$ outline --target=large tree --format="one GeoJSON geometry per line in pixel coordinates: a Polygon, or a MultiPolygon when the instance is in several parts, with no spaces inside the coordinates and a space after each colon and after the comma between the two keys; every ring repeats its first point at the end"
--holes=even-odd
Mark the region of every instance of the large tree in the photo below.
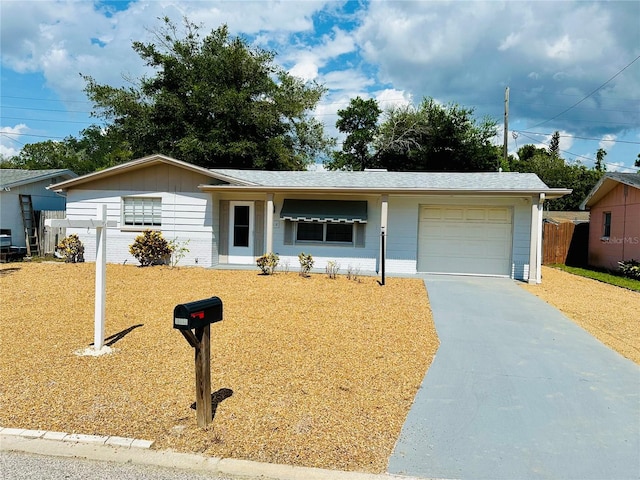
{"type": "Polygon", "coordinates": [[[360,96],[351,100],[347,108],[338,110],[338,118],[336,125],[339,131],[346,134],[341,150],[333,152],[332,159],[324,164],[331,170],[341,169],[360,170],[377,166],[374,161],[375,155],[372,145],[378,129],[378,118],[382,112],[375,99],[364,100],[360,96]]]}
{"type": "Polygon", "coordinates": [[[559,154],[558,150],[541,148],[530,145],[525,145],[518,150],[518,158],[513,160],[510,165],[511,171],[535,173],[550,188],[568,188],[574,190],[571,194],[555,200],[549,201],[545,206],[550,210],[562,210],[573,211],[578,210],[581,203],[604,173],[596,168],[590,169],[578,164],[567,164],[559,154]]]}
{"type": "Polygon", "coordinates": [[[379,165],[390,170],[403,171],[496,171],[500,165],[500,149],[492,143],[492,139],[496,136],[497,123],[487,117],[478,122],[473,116],[474,110],[462,107],[456,104],[441,105],[431,98],[426,98],[416,107],[412,105],[395,107],[387,110],[375,143],[379,165]]]}
{"type": "Polygon", "coordinates": [[[163,26],[157,30],[155,43],[133,42],[133,48],[147,65],[156,72],[151,76],[140,78],[134,86],[117,88],[99,84],[89,76],[85,76],[86,92],[95,105],[94,113],[112,124],[112,133],[125,140],[136,157],[158,152],[205,167],[223,167],[295,170],[304,168],[332,146],[332,141],[324,137],[322,124],[310,115],[326,90],[316,83],[306,83],[290,75],[274,63],[275,53],[249,46],[243,38],[230,36],[226,26],[221,26],[202,38],[198,26],[185,19],[183,34],[168,18],[164,18],[163,26]]]}
{"type": "Polygon", "coordinates": [[[69,136],[60,141],[49,140],[25,145],[17,155],[4,160],[0,166],[2,168],[16,168],[32,170],[43,169],[68,169],[79,175],[88,173],[121,163],[132,158],[132,154],[126,143],[119,139],[117,135],[110,134],[108,129],[93,125],[82,131],[79,138],[69,136]]]}

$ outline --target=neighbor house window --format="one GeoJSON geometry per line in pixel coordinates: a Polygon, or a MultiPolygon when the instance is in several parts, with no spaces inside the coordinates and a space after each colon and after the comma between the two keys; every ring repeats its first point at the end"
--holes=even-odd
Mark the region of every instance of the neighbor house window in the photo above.
{"type": "Polygon", "coordinates": [[[607,237],[606,238],[610,237],[611,229],[611,212],[604,212],[603,217],[603,237],[607,237]]]}
{"type": "Polygon", "coordinates": [[[296,242],[334,243],[352,244],[354,235],[354,223],[334,223],[328,222],[324,223],[316,222],[297,222],[296,235],[296,242]]]}
{"type": "Polygon", "coordinates": [[[149,197],[123,197],[122,209],[123,215],[123,225],[130,227],[152,227],[161,226],[161,209],[162,205],[161,198],[149,197]]]}

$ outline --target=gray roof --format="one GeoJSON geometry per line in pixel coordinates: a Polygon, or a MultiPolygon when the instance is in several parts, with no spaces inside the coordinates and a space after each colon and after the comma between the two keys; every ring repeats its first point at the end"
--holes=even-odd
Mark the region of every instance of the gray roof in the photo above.
{"type": "Polygon", "coordinates": [[[397,172],[375,171],[354,172],[340,171],[269,171],[222,169],[211,169],[212,173],[237,181],[241,184],[270,187],[314,187],[394,189],[473,190],[485,190],[489,191],[502,190],[548,190],[547,186],[533,173],[497,172],[465,173],[433,172],[397,172]]]}
{"type": "Polygon", "coordinates": [[[72,178],[78,175],[67,169],[47,169],[35,170],[13,169],[0,169],[0,189],[8,188],[40,181],[57,177],[61,177],[72,178]]]}
{"type": "Polygon", "coordinates": [[[605,175],[606,177],[635,187],[640,188],[640,173],[628,173],[614,172],[610,172],[605,175]]]}

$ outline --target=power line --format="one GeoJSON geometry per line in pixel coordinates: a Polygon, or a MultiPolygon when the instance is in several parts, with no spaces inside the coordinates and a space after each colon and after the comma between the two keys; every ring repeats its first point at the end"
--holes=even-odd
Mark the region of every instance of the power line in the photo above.
{"type": "Polygon", "coordinates": [[[528,128],[535,128],[556,119],[562,115],[575,107],[587,99],[609,83],[618,76],[622,73],[635,62],[640,59],[640,55],[633,60],[614,75],[605,82],[599,86],[580,100],[572,105],[553,117],[528,128]]]}
{"type": "MultiPolygon", "coordinates": [[[[560,137],[565,138],[571,138],[583,140],[606,141],[606,142],[617,143],[631,144],[640,145],[640,142],[633,141],[619,140],[609,140],[601,138],[590,137],[586,137],[571,135],[559,135],[560,137]]],[[[554,133],[542,133],[534,132],[523,130],[512,130],[518,134],[522,134],[526,136],[525,134],[546,136],[552,136],[554,133]]]]}

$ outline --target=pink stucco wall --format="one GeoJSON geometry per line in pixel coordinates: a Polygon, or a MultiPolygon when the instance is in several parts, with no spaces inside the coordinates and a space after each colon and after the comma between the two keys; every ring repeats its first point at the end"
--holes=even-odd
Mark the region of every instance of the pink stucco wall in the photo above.
{"type": "Polygon", "coordinates": [[[619,184],[590,209],[589,244],[589,265],[614,270],[618,268],[618,261],[634,259],[640,261],[640,189],[629,186],[619,184]],[[608,239],[603,238],[604,226],[604,212],[611,212],[611,231],[608,239]]]}

